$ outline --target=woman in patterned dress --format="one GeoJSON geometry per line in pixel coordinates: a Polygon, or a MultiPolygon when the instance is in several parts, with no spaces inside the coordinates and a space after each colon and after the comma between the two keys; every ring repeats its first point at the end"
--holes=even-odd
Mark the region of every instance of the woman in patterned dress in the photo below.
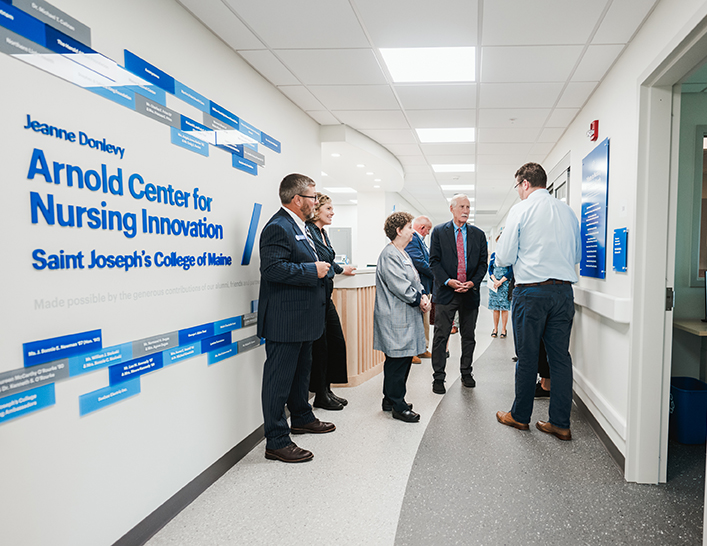
{"type": "MultiPolygon", "coordinates": [[[[493,337],[498,337],[498,332],[499,318],[501,319],[502,325],[502,330],[500,334],[500,338],[506,338],[508,317],[511,303],[508,296],[510,281],[513,277],[512,266],[505,267],[495,266],[495,252],[491,256],[489,264],[489,277],[497,291],[489,290],[489,309],[493,311],[494,328],[491,335],[493,337]]],[[[499,241],[497,236],[496,241],[499,241]]]]}

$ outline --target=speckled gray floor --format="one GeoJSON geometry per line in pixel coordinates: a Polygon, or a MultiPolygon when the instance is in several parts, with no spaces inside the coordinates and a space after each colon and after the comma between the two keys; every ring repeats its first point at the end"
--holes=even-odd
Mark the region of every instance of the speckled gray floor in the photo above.
{"type": "MultiPolygon", "coordinates": [[[[498,424],[494,414],[499,410],[509,411],[513,398],[513,346],[510,338],[506,344],[497,339],[475,364],[476,389],[451,389],[440,403],[426,430],[411,471],[396,534],[395,545],[529,545],[533,544],[554,545],[658,545],[701,544],[704,485],[705,446],[670,445],[669,482],[659,486],[628,484],[585,420],[575,410],[572,417],[573,442],[562,442],[531,427],[529,433],[498,424]]],[[[538,400],[535,405],[532,424],[539,419],[546,420],[549,400],[538,400]]]]}
{"type": "MultiPolygon", "coordinates": [[[[495,411],[509,409],[513,394],[512,338],[491,340],[491,313],[484,307],[480,308],[474,372],[479,384],[475,390],[461,387],[456,366],[460,353],[459,335],[452,336],[446,396],[431,393],[431,366],[428,358],[411,369],[407,398],[422,416],[420,424],[401,423],[380,410],[382,379],[380,375],[357,387],[334,390],[351,401],[345,410],[338,412],[315,411],[319,418],[336,423],[334,434],[297,436],[296,443],[316,453],[313,461],[296,466],[265,460],[263,442],[151,539],[147,546],[317,545],[416,546],[472,545],[580,544],[700,544],[702,533],[702,498],[704,491],[705,446],[671,446],[668,485],[642,486],[627,484],[586,423],[573,415],[573,443],[563,443],[536,430],[521,432],[496,423],[495,411]]],[[[537,403],[535,418],[546,418],[547,400],[537,403]]]]}

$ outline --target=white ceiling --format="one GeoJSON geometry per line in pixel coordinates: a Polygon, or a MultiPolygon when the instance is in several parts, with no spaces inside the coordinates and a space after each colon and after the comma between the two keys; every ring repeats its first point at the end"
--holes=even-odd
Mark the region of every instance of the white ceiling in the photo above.
{"type": "MultiPolygon", "coordinates": [[[[653,8],[655,0],[369,0],[177,0],[292,101],[321,125],[346,125],[373,139],[396,156],[404,170],[404,187],[398,192],[437,223],[449,218],[447,198],[455,192],[441,191],[440,184],[475,183],[476,212],[475,224],[487,230],[498,224],[515,200],[513,175],[520,165],[530,160],[542,163],[653,8]],[[393,84],[378,48],[476,46],[476,83],[393,84]],[[477,136],[474,143],[421,144],[415,128],[475,127],[477,136]],[[430,165],[475,163],[475,173],[434,173],[430,165]]],[[[339,179],[319,185],[353,186],[360,191],[373,191],[366,184],[339,179]]],[[[323,156],[324,171],[332,159],[323,156]]]]}

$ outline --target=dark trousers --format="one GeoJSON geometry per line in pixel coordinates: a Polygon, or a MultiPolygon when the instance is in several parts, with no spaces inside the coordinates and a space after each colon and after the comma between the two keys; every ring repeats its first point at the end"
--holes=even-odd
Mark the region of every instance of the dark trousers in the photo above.
{"type": "Polygon", "coordinates": [[[472,364],[475,345],[475,331],[478,314],[478,303],[471,301],[462,294],[454,294],[454,299],[450,304],[444,305],[437,303],[435,307],[434,336],[433,335],[432,356],[433,377],[434,381],[444,381],[445,377],[447,343],[451,330],[455,313],[459,311],[459,330],[462,340],[462,354],[460,362],[460,369],[462,376],[472,375],[472,364]]]}
{"type": "Polygon", "coordinates": [[[513,310],[512,315],[515,347],[518,358],[515,385],[515,398],[511,412],[512,417],[518,422],[526,424],[530,422],[533,406],[538,365],[540,340],[544,341],[552,382],[549,412],[549,422],[559,428],[570,428],[570,416],[572,401],[572,364],[569,352],[569,344],[574,312],[573,291],[571,285],[558,284],[552,285],[525,287],[516,285],[513,297],[513,310]]]}
{"type": "Polygon", "coordinates": [[[312,342],[277,342],[266,340],[265,348],[267,357],[264,365],[262,391],[262,404],[264,420],[264,431],[267,449],[279,449],[291,444],[290,431],[285,412],[285,404],[290,412],[292,426],[305,425],[315,420],[308,398],[308,390],[312,350],[312,342]]]}
{"type": "Polygon", "coordinates": [[[539,347],[538,372],[541,378],[550,379],[550,371],[548,362],[547,358],[547,354],[544,343],[541,339],[539,347]]]}
{"type": "Polygon", "coordinates": [[[346,344],[339,317],[336,308],[329,297],[327,304],[325,319],[325,330],[321,337],[312,344],[312,363],[309,390],[318,396],[322,396],[328,392],[331,383],[346,383],[348,379],[347,373],[346,344]]]}
{"type": "Polygon", "coordinates": [[[406,385],[412,362],[412,356],[406,357],[391,357],[386,355],[383,371],[384,375],[383,390],[384,400],[388,401],[396,411],[402,412],[410,408],[405,401],[406,385]]]}

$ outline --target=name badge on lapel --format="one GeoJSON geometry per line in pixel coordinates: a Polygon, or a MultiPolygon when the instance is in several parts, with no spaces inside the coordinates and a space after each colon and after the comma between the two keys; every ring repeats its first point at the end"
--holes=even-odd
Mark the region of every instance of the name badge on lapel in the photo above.
{"type": "Polygon", "coordinates": [[[306,235],[296,235],[295,238],[299,241],[304,240],[306,239],[306,235]]]}

